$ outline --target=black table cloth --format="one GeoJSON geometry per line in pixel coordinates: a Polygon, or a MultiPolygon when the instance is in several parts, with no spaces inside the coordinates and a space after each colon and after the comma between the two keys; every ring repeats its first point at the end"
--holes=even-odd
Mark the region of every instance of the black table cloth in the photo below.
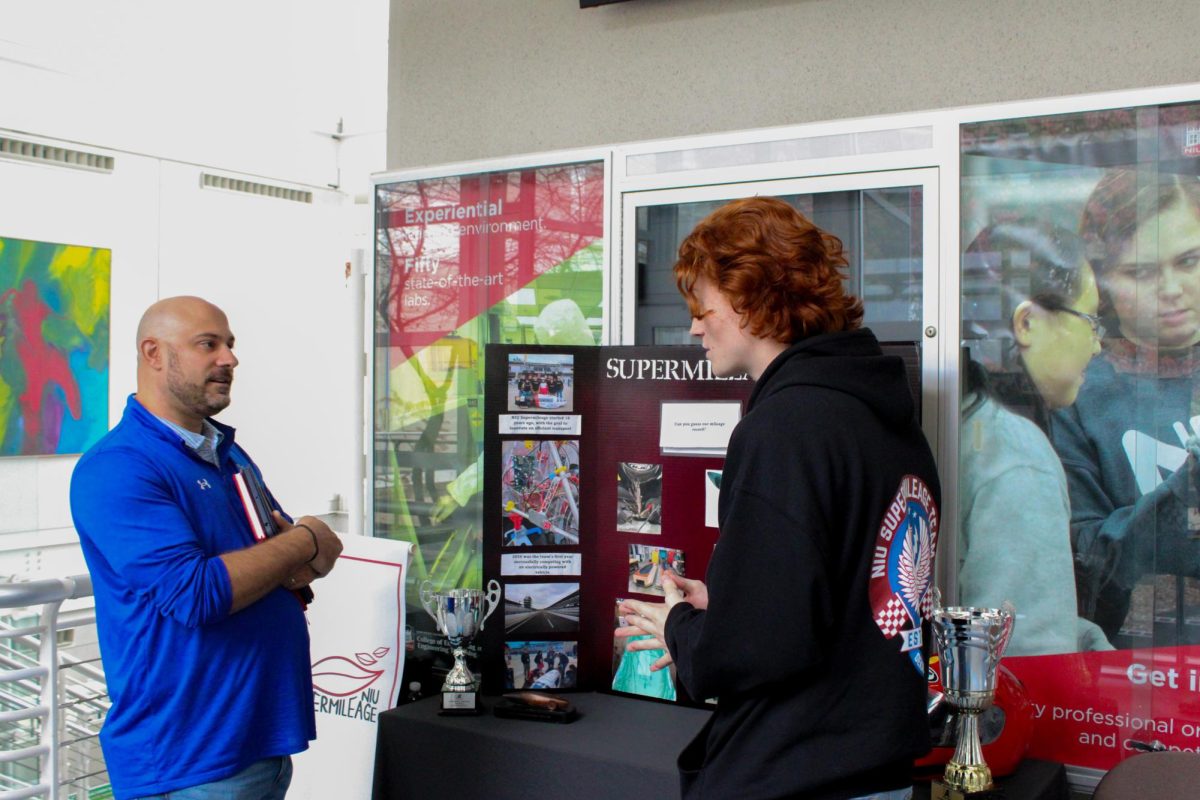
{"type": "MultiPolygon", "coordinates": [[[[378,726],[373,800],[433,800],[457,798],[496,800],[547,798],[575,800],[649,798],[675,798],[680,795],[676,756],[707,720],[708,711],[595,693],[566,694],[581,714],[571,725],[497,718],[488,713],[479,717],[440,717],[437,696],[381,713],[378,726]]],[[[997,782],[1010,800],[1068,800],[1069,794],[1063,765],[1026,759],[1016,773],[997,782]]],[[[917,783],[913,800],[928,800],[929,783],[917,783]]]]}
{"type": "Polygon", "coordinates": [[[571,725],[496,718],[489,711],[480,717],[439,717],[439,698],[432,697],[382,713],[379,720],[373,800],[472,798],[527,800],[534,798],[671,798],[680,795],[676,756],[707,720],[709,711],[596,693],[565,694],[581,714],[571,725]]]}

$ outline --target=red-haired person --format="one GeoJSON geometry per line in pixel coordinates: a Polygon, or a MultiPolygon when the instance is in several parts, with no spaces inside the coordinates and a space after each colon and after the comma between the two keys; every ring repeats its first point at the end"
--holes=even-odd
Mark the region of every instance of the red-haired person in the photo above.
{"type": "Polygon", "coordinates": [[[758,197],[731,202],[700,222],[681,245],[675,275],[714,373],[721,377],[748,374],[755,382],[745,414],[730,436],[719,501],[720,538],[704,582],[667,575],[665,604],[625,601],[626,635],[652,634],[628,646],[638,649],[667,648],[658,668],[674,660],[679,681],[693,699],[718,698],[715,714],[679,758],[684,798],[909,798],[912,761],[929,750],[924,659],[940,490],[933,456],[919,427],[902,359],[884,354],[871,331],[862,327],[862,303],[846,291],[842,244],[780,199],[758,197]]]}

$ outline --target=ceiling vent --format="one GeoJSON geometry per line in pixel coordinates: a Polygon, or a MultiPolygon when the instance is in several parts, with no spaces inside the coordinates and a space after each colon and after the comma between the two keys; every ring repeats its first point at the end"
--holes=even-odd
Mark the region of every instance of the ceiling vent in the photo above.
{"type": "Polygon", "coordinates": [[[296,189],[207,173],[201,173],[201,187],[207,189],[215,189],[310,204],[314,201],[312,191],[296,189]]]}
{"type": "Polygon", "coordinates": [[[51,145],[0,136],[0,158],[108,173],[112,172],[115,161],[114,157],[51,145]]]}

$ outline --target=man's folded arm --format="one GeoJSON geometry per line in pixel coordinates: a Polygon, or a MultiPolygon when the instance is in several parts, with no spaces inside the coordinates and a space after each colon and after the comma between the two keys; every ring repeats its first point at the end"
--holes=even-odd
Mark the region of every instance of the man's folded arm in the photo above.
{"type": "Polygon", "coordinates": [[[281,530],[279,534],[243,549],[226,553],[219,557],[227,569],[232,593],[230,613],[235,613],[261,598],[280,585],[285,585],[289,588],[299,588],[324,575],[329,571],[341,550],[340,542],[326,524],[314,517],[301,517],[293,528],[281,514],[275,519],[281,530]],[[296,578],[294,583],[284,583],[296,578]]]}
{"type": "MultiPolygon", "coordinates": [[[[303,526],[238,551],[210,556],[201,547],[200,538],[161,475],[140,452],[109,451],[95,454],[77,468],[71,484],[71,505],[77,531],[109,567],[116,591],[124,590],[145,598],[161,613],[190,628],[215,623],[260,598],[302,568],[314,552],[313,538],[303,526]]],[[[314,563],[321,574],[328,571],[341,545],[324,524],[314,519],[316,536],[329,544],[314,563]]]]}

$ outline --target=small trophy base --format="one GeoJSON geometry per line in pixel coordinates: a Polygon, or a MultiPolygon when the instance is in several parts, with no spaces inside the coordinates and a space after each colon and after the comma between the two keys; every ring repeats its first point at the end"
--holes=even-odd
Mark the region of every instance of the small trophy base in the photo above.
{"type": "Polygon", "coordinates": [[[932,781],[930,796],[931,800],[1004,800],[1005,795],[1002,789],[995,788],[971,792],[950,787],[940,781],[932,781]]]}
{"type": "Polygon", "coordinates": [[[443,692],[441,696],[442,706],[439,715],[452,716],[477,716],[482,714],[484,709],[476,691],[468,692],[443,692]]]}

